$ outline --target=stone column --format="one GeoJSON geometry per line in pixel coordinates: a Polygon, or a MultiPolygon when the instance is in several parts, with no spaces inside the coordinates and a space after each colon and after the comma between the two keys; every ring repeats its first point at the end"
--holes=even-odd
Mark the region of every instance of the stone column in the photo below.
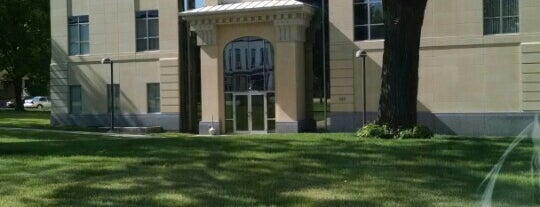
{"type": "Polygon", "coordinates": [[[219,134],[224,132],[222,125],[225,117],[224,108],[224,101],[223,74],[220,69],[219,62],[221,53],[216,42],[216,33],[215,25],[207,24],[192,24],[193,29],[197,32],[198,40],[197,42],[201,49],[201,75],[202,119],[199,125],[199,134],[209,134],[210,127],[214,127],[219,134]]]}
{"type": "Polygon", "coordinates": [[[54,31],[51,36],[51,52],[50,75],[50,87],[51,109],[51,125],[55,126],[66,125],[70,125],[69,112],[69,100],[68,71],[68,62],[67,58],[68,54],[68,30],[66,21],[68,14],[68,2],[64,0],[50,0],[51,12],[51,29],[54,31]]]}
{"type": "Polygon", "coordinates": [[[296,133],[304,130],[304,123],[306,118],[305,101],[305,57],[304,53],[305,31],[309,21],[301,15],[300,18],[290,18],[278,19],[274,21],[276,31],[277,41],[275,55],[276,97],[276,133],[296,133]]]}

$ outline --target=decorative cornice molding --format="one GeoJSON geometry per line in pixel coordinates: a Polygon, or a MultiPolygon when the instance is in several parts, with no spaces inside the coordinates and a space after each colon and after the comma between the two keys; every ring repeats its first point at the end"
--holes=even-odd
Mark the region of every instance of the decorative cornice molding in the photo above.
{"type": "Polygon", "coordinates": [[[299,8],[284,10],[280,10],[261,12],[240,12],[236,13],[232,12],[226,15],[222,14],[214,14],[190,16],[182,16],[191,25],[191,29],[197,33],[198,37],[198,45],[212,45],[216,44],[216,27],[220,25],[243,24],[263,23],[266,22],[273,23],[276,29],[276,36],[279,41],[305,41],[305,31],[309,24],[314,11],[312,7],[302,7],[304,8],[299,8]]]}
{"type": "Polygon", "coordinates": [[[274,25],[276,28],[276,36],[279,41],[299,41],[303,42],[306,40],[305,35],[306,28],[309,26],[309,22],[312,14],[307,15],[305,14],[297,13],[292,15],[290,14],[284,14],[280,15],[282,18],[274,20],[274,25]]]}
{"type": "Polygon", "coordinates": [[[197,44],[200,46],[208,45],[212,45],[216,44],[216,25],[212,24],[197,24],[195,25],[191,25],[192,30],[196,31],[197,35],[197,44]]]}

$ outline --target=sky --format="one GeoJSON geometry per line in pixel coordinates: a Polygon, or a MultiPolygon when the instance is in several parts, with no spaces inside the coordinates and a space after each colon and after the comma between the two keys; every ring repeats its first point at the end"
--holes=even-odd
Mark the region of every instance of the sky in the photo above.
{"type": "MultiPolygon", "coordinates": [[[[204,6],[204,0],[195,0],[196,8],[198,8],[204,6]]],[[[187,1],[185,0],[184,0],[185,2],[187,1]]]]}
{"type": "Polygon", "coordinates": [[[196,0],[196,7],[198,8],[203,6],[204,4],[204,0],[196,0]]]}

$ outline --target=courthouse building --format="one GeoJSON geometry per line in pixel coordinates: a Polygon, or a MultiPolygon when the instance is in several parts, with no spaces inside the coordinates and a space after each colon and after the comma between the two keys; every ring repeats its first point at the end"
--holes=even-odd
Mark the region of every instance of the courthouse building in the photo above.
{"type": "MultiPolygon", "coordinates": [[[[322,57],[317,45],[323,45],[320,33],[327,33],[330,104],[329,122],[331,131],[353,131],[362,126],[363,96],[367,98],[367,116],[372,121],[377,115],[384,37],[382,0],[336,0],[327,2],[327,28],[322,27],[321,1],[269,0],[206,0],[204,7],[184,11],[178,0],[51,0],[52,53],[51,70],[51,96],[53,103],[51,123],[55,125],[108,126],[110,114],[114,106],[118,126],[160,126],[167,130],[187,131],[182,127],[188,115],[198,117],[197,124],[200,133],[207,133],[210,127],[216,128],[219,133],[294,133],[309,130],[316,124],[313,118],[313,85],[319,61],[322,57]],[[196,40],[197,52],[186,56],[181,42],[183,23],[188,23],[196,40]],[[187,70],[197,70],[200,90],[193,90],[183,84],[182,73],[187,70]],[[367,93],[362,93],[362,61],[354,55],[360,50],[367,51],[366,83],[367,93]],[[187,89],[192,96],[200,96],[200,104],[186,110],[184,93],[187,89]],[[110,93],[110,66],[101,64],[101,58],[109,58],[114,61],[114,93],[110,93]],[[184,63],[196,60],[198,66],[186,68],[184,63]]],[[[428,126],[438,133],[466,135],[515,135],[533,120],[536,111],[540,109],[540,0],[428,0],[421,42],[418,103],[419,123],[428,126]]]]}

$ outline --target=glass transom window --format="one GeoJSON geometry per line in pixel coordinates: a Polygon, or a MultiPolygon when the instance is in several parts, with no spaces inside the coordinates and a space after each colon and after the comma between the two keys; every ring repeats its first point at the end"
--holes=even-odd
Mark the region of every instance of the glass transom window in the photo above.
{"type": "Polygon", "coordinates": [[[498,34],[515,33],[519,33],[520,28],[519,23],[519,0],[483,0],[484,14],[484,34],[487,35],[498,34]]]}
{"type": "Polygon", "coordinates": [[[383,11],[382,0],[353,0],[354,8],[354,40],[356,41],[369,40],[384,39],[384,20],[383,11]]]}
{"type": "Polygon", "coordinates": [[[269,41],[255,37],[245,37],[233,41],[227,45],[224,51],[225,81],[225,92],[260,91],[274,91],[274,76],[273,49],[271,44],[269,41]]]}

